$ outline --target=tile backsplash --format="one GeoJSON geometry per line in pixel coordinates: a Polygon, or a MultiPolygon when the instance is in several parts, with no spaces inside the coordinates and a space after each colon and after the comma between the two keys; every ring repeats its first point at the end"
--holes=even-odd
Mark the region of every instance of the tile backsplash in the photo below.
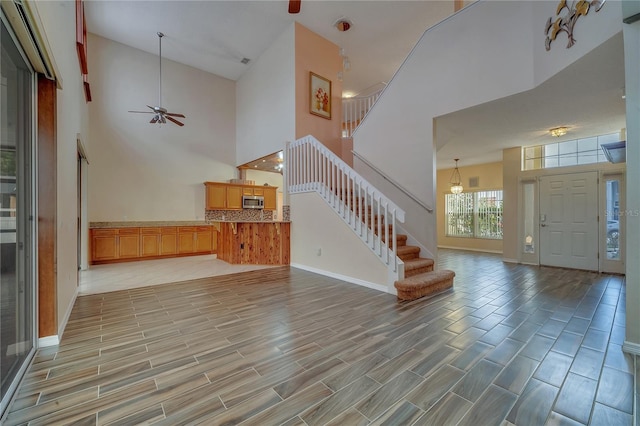
{"type": "Polygon", "coordinates": [[[241,210],[205,210],[205,219],[207,222],[224,221],[274,221],[274,211],[270,210],[252,209],[245,209],[241,210]]]}

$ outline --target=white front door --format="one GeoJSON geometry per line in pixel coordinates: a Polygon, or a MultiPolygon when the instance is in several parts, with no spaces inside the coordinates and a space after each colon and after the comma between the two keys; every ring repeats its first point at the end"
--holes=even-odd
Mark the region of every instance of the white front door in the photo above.
{"type": "Polygon", "coordinates": [[[539,219],[540,229],[540,264],[544,265],[589,270],[598,270],[598,197],[597,172],[578,173],[540,177],[540,215],[539,219]]]}

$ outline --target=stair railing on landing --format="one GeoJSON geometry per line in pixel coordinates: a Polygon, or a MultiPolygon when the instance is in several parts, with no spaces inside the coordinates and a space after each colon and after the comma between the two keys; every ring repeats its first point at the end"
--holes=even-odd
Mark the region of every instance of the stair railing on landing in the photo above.
{"type": "Polygon", "coordinates": [[[287,144],[285,156],[285,166],[286,182],[289,194],[309,192],[317,192],[328,204],[393,273],[398,272],[399,261],[396,252],[396,237],[397,223],[404,223],[406,213],[387,198],[383,194],[316,139],[310,135],[287,144]]]}
{"type": "Polygon", "coordinates": [[[381,89],[367,96],[357,96],[350,98],[342,98],[342,105],[343,116],[342,129],[342,137],[345,138],[351,137],[354,131],[358,126],[366,114],[377,100],[382,92],[382,89],[381,89]]]}

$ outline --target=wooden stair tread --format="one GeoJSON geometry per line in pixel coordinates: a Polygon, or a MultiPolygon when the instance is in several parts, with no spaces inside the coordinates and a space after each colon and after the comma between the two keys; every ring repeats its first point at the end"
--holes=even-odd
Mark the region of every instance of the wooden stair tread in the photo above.
{"type": "Polygon", "coordinates": [[[396,281],[394,285],[397,290],[397,297],[401,300],[414,300],[419,298],[436,294],[449,289],[453,287],[453,280],[455,276],[454,272],[450,270],[439,270],[420,274],[396,281]]]}

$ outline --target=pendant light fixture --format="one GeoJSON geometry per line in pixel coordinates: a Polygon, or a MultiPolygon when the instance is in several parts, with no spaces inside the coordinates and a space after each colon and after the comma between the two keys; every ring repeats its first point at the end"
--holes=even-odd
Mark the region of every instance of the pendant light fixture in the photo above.
{"type": "Polygon", "coordinates": [[[451,176],[450,181],[450,189],[451,193],[455,194],[459,194],[463,192],[463,187],[461,184],[461,178],[460,173],[458,167],[458,163],[459,159],[455,158],[457,159],[454,159],[455,163],[455,168],[451,176]]]}

